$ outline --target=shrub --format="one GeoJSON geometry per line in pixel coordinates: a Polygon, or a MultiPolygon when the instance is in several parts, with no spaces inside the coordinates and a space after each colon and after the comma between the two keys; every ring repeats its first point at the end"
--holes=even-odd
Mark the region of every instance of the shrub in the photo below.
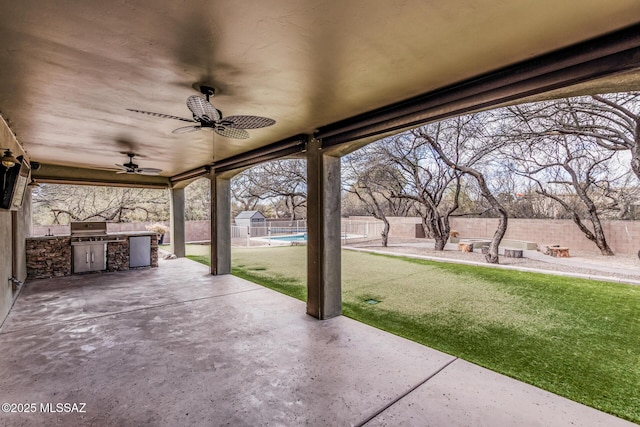
{"type": "Polygon", "coordinates": [[[169,231],[169,227],[163,224],[159,223],[154,223],[156,224],[151,224],[146,226],[145,228],[149,231],[155,232],[156,233],[160,235],[164,235],[165,234],[169,231]]]}

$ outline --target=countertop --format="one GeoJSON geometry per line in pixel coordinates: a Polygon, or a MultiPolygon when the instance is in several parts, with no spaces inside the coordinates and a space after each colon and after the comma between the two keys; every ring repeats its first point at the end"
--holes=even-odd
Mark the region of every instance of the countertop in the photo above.
{"type": "MultiPolygon", "coordinates": [[[[157,234],[157,233],[150,231],[128,231],[130,232],[125,232],[107,233],[107,236],[122,236],[126,237],[133,236],[144,236],[149,235],[149,236],[157,234]]],[[[45,235],[37,236],[32,236],[25,238],[28,240],[34,240],[57,239],[68,238],[72,237],[68,234],[62,234],[60,235],[55,235],[49,236],[45,235]]]]}

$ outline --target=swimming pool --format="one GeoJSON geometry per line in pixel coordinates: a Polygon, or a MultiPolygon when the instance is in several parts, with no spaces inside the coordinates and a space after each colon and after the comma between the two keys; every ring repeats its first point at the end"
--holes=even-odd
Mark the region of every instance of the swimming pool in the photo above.
{"type": "Polygon", "coordinates": [[[298,235],[292,235],[282,236],[270,237],[271,240],[288,241],[292,241],[290,242],[297,241],[307,241],[307,235],[305,234],[302,234],[298,235]]]}

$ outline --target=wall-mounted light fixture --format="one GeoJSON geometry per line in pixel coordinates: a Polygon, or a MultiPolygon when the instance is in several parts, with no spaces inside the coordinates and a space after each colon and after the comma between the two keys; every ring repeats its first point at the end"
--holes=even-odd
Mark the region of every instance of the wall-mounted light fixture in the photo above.
{"type": "Polygon", "coordinates": [[[5,151],[1,159],[1,164],[7,168],[10,168],[14,166],[20,162],[13,156],[13,154],[10,149],[8,149],[0,148],[0,150],[5,150],[5,151]]]}
{"type": "Polygon", "coordinates": [[[0,169],[0,210],[18,210],[22,205],[27,185],[29,181],[31,168],[28,161],[26,161],[22,155],[14,157],[9,148],[0,148],[0,150],[5,150],[3,155],[0,159],[1,164],[0,169]]]}

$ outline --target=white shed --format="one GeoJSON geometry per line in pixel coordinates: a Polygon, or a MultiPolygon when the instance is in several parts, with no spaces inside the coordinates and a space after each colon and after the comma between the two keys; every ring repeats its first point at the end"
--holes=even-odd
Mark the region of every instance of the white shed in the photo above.
{"type": "Polygon", "coordinates": [[[261,212],[257,211],[243,211],[235,217],[235,223],[237,226],[254,227],[266,227],[266,218],[261,212]]]}

